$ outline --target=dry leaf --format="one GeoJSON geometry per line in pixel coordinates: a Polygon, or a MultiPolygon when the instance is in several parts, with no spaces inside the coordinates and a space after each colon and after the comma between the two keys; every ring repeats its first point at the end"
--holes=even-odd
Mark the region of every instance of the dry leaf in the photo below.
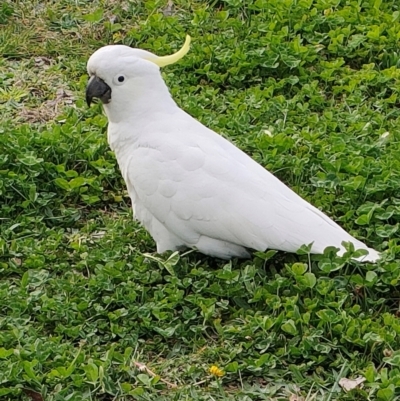
{"type": "MultiPolygon", "coordinates": [[[[68,105],[73,105],[74,99],[72,91],[63,88],[59,88],[56,92],[56,96],[54,100],[49,100],[45,101],[37,108],[30,109],[24,108],[20,111],[19,115],[24,121],[31,122],[44,122],[49,121],[55,119],[59,112],[59,105],[65,106],[68,105]]],[[[32,94],[36,93],[34,87],[31,91],[32,94]]]]}
{"type": "Polygon", "coordinates": [[[162,10],[164,16],[167,17],[172,16],[174,14],[174,10],[175,8],[173,2],[170,0],[169,0],[166,7],[162,10]]]}
{"type": "Polygon", "coordinates": [[[106,232],[104,231],[96,231],[91,234],[91,237],[94,239],[99,239],[103,238],[106,234],[106,232]]]}
{"type": "Polygon", "coordinates": [[[389,349],[384,349],[383,354],[385,357],[391,357],[393,355],[393,351],[389,349]]]}
{"type": "Polygon", "coordinates": [[[340,379],[339,384],[346,392],[350,391],[360,386],[366,379],[362,377],[359,377],[355,379],[350,379],[344,378],[340,379]]]}
{"type": "Polygon", "coordinates": [[[12,259],[13,261],[17,266],[21,266],[22,262],[23,261],[19,258],[16,257],[12,259]]]}
{"type": "Polygon", "coordinates": [[[33,60],[35,60],[35,64],[38,68],[39,67],[46,69],[50,67],[52,63],[52,59],[49,59],[51,58],[40,56],[42,57],[37,57],[33,60]]]}
{"type": "MultiPolygon", "coordinates": [[[[143,371],[153,377],[158,376],[152,371],[144,364],[139,362],[133,361],[133,363],[139,371],[143,371]]],[[[177,385],[166,380],[160,377],[160,381],[166,384],[170,387],[173,388],[177,388],[177,385]]]]}
{"type": "Polygon", "coordinates": [[[44,401],[42,395],[39,393],[35,391],[28,389],[23,389],[24,393],[33,401],[44,401]]]}
{"type": "Polygon", "coordinates": [[[293,394],[291,394],[289,398],[289,401],[304,401],[304,397],[303,397],[299,395],[293,394]]]}

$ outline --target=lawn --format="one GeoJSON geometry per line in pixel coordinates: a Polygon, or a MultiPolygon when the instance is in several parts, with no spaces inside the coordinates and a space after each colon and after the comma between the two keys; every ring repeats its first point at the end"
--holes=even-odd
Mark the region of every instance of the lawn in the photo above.
{"type": "Polygon", "coordinates": [[[0,276],[0,399],[5,401],[156,400],[216,401],[221,400],[321,401],[362,400],[400,400],[400,47],[400,3],[396,0],[264,0],[166,1],[6,0],[0,3],[0,276]],[[134,222],[126,189],[114,156],[107,145],[107,120],[99,104],[88,108],[84,98],[87,80],[86,61],[94,51],[105,44],[121,43],[166,55],[179,49],[188,33],[192,36],[192,48],[182,61],[161,71],[177,103],[198,120],[226,137],[355,236],[384,254],[379,264],[361,264],[350,259],[355,250],[350,247],[341,259],[330,248],[321,256],[308,256],[306,246],[295,255],[270,250],[253,254],[252,259],[226,262],[193,252],[156,254],[154,241],[138,223],[134,222]]]}

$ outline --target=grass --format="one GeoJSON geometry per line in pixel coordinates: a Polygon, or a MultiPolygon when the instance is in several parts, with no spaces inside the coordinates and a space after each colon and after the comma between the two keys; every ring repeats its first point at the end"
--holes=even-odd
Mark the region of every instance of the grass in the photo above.
{"type": "Polygon", "coordinates": [[[400,252],[399,233],[400,211],[400,50],[400,7],[397,1],[363,0],[251,0],[193,1],[23,1],[5,0],[0,6],[0,204],[0,396],[2,400],[162,400],[267,400],[280,401],[395,400],[400,398],[400,329],[399,306],[400,252]],[[191,51],[181,62],[162,71],[177,103],[203,123],[226,136],[309,201],[319,207],[357,237],[385,254],[377,266],[350,261],[353,249],[340,259],[328,249],[322,257],[269,252],[255,254],[251,260],[224,262],[195,253],[156,255],[153,239],[132,219],[130,204],[116,161],[106,142],[106,119],[99,106],[88,109],[85,104],[86,62],[92,51],[108,43],[124,43],[165,55],[182,45],[186,32],[194,38],[191,51]],[[341,386],[342,378],[355,379],[362,376],[365,383],[346,393],[341,386]]]}

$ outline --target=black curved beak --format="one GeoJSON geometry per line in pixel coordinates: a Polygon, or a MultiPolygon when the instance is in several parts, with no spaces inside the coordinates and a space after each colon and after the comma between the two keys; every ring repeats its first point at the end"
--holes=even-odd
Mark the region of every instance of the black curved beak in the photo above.
{"type": "Polygon", "coordinates": [[[111,88],[101,79],[94,75],[90,79],[87,85],[86,90],[86,100],[89,108],[91,104],[94,97],[100,99],[103,104],[109,103],[111,99],[111,88]]]}

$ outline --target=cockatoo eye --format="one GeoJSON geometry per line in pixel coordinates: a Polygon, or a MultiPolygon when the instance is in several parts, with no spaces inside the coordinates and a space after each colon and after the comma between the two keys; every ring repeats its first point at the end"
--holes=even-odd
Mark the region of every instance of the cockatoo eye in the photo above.
{"type": "Polygon", "coordinates": [[[124,75],[116,75],[113,80],[115,85],[121,85],[125,82],[126,78],[124,75]]]}

